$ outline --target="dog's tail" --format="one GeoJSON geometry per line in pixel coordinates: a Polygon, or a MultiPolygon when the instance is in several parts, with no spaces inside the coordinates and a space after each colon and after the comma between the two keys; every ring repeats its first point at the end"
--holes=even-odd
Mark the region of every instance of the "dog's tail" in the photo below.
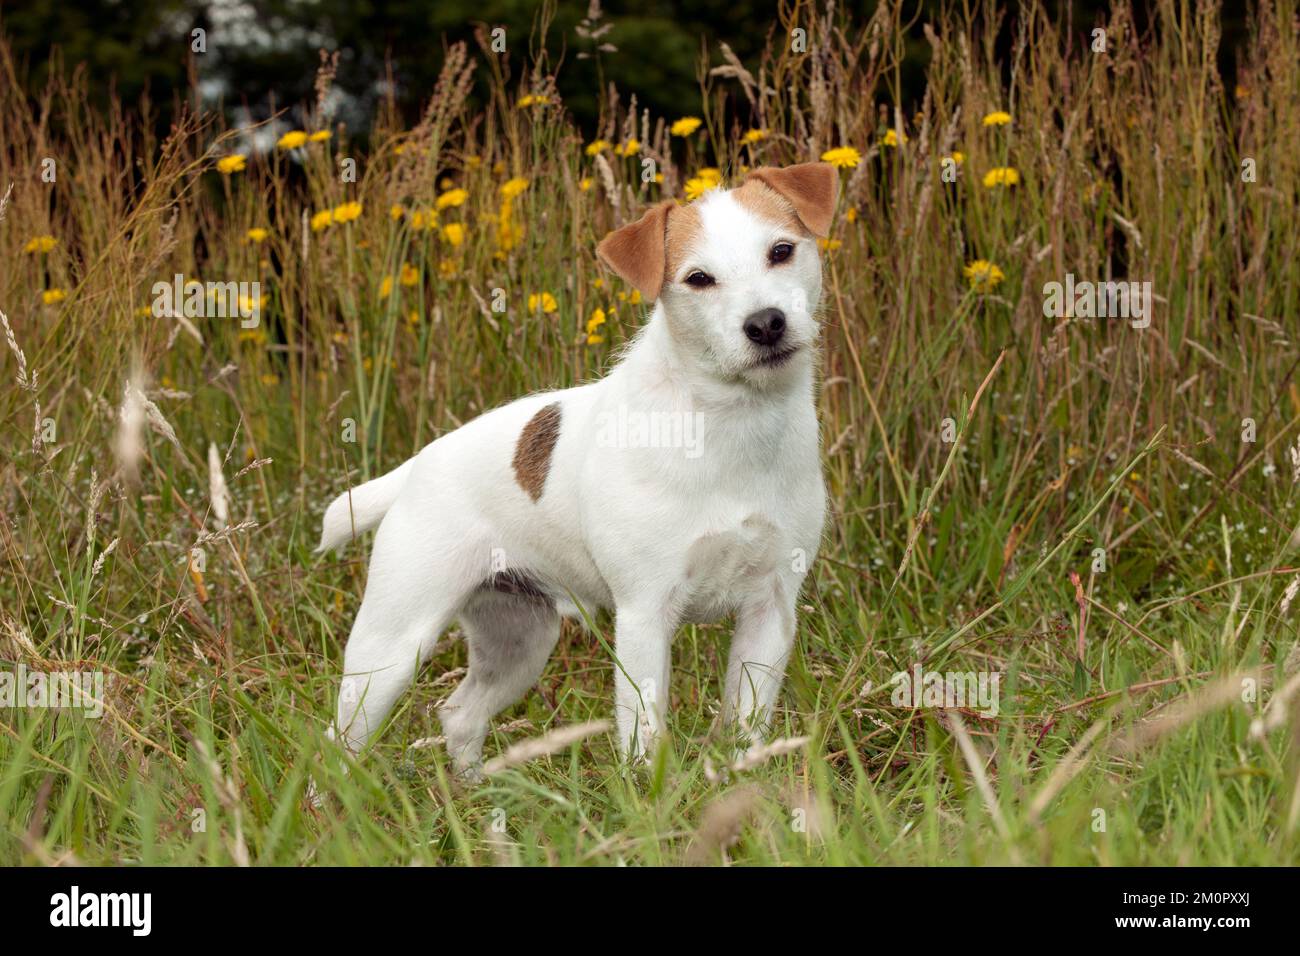
{"type": "Polygon", "coordinates": [[[414,457],[388,473],[340,495],[329,505],[323,519],[322,534],[317,553],[340,548],[358,535],[377,526],[392,505],[405,484],[414,464],[414,457]]]}

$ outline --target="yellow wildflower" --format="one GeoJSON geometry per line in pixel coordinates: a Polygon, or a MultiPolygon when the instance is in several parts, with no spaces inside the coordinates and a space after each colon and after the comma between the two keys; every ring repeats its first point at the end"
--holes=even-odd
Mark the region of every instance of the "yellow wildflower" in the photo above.
{"type": "Polygon", "coordinates": [[[42,300],[45,305],[51,305],[56,304],[62,301],[66,298],[66,294],[62,289],[56,288],[53,288],[42,291],[42,300]]]}
{"type": "Polygon", "coordinates": [[[324,142],[330,140],[332,133],[328,130],[319,130],[310,134],[308,138],[310,142],[324,142]]]}
{"type": "Polygon", "coordinates": [[[641,147],[639,139],[631,138],[618,149],[615,150],[616,153],[625,157],[635,156],[639,151],[641,147]]]}
{"type": "Polygon", "coordinates": [[[544,105],[550,102],[550,97],[538,94],[528,94],[518,100],[517,107],[521,109],[537,105],[544,105]]]}
{"type": "Polygon", "coordinates": [[[586,330],[589,336],[597,329],[606,323],[607,317],[605,310],[597,307],[592,313],[586,324],[586,330]]]}
{"type": "Polygon", "coordinates": [[[403,286],[410,287],[418,283],[420,276],[419,270],[407,262],[402,264],[399,281],[403,286]]]}
{"type": "Polygon", "coordinates": [[[442,278],[447,279],[455,278],[457,266],[454,260],[446,259],[439,260],[439,273],[442,278]]]}
{"type": "Polygon", "coordinates": [[[442,235],[453,247],[460,246],[464,240],[465,236],[465,229],[463,225],[459,223],[450,223],[442,228],[442,235]]]}
{"type": "Polygon", "coordinates": [[[1017,185],[1020,181],[1020,173],[1013,167],[997,167],[988,171],[983,179],[983,185],[987,188],[993,188],[1000,185],[1007,186],[1017,185]]]}
{"type": "Polygon", "coordinates": [[[392,291],[393,279],[391,275],[387,275],[382,278],[379,293],[380,300],[388,298],[392,291]]]}
{"type": "Polygon", "coordinates": [[[457,188],[448,190],[440,195],[436,201],[436,208],[440,210],[452,207],[457,207],[461,205],[468,199],[469,195],[468,191],[462,188],[457,188]]]}
{"type": "MultiPolygon", "coordinates": [[[[888,147],[896,148],[899,144],[899,140],[897,132],[894,128],[889,128],[881,138],[881,145],[888,147]]],[[[908,142],[907,134],[903,134],[902,141],[904,144],[908,142]]]]}
{"type": "Polygon", "coordinates": [[[707,192],[718,187],[720,182],[711,178],[697,176],[688,179],[684,185],[685,196],[689,200],[695,200],[707,192]]]}
{"type": "Polygon", "coordinates": [[[246,238],[255,244],[259,244],[266,240],[269,234],[268,230],[264,228],[257,227],[247,230],[246,238]]]}
{"type": "Polygon", "coordinates": [[[244,171],[246,167],[246,155],[242,154],[232,154],[223,157],[216,162],[216,169],[221,173],[227,175],[238,172],[244,171]]]}
{"type": "Polygon", "coordinates": [[[586,146],[585,151],[587,156],[593,157],[606,150],[612,148],[612,144],[608,140],[602,139],[597,139],[586,146]]]}
{"type": "Polygon", "coordinates": [[[681,137],[687,137],[694,133],[702,124],[702,120],[697,117],[690,116],[681,118],[672,123],[670,130],[671,135],[681,137]]]}
{"type": "Polygon", "coordinates": [[[996,111],[987,114],[983,117],[982,124],[986,127],[1006,125],[1011,123],[1012,119],[1011,115],[1004,111],[996,111]]]}
{"type": "Polygon", "coordinates": [[[389,212],[391,220],[399,220],[405,213],[404,207],[399,204],[394,204],[390,206],[389,212]]]}
{"type": "Polygon", "coordinates": [[[313,215],[310,220],[310,227],[313,232],[318,232],[326,228],[332,224],[333,220],[333,214],[331,210],[326,209],[318,212],[313,215]]]}
{"type": "Polygon", "coordinates": [[[50,235],[41,235],[32,238],[24,247],[24,253],[39,253],[43,254],[48,253],[57,245],[58,240],[50,235]]]}
{"type": "Polygon", "coordinates": [[[529,187],[529,182],[526,178],[518,177],[514,177],[503,184],[500,188],[500,194],[507,201],[512,199],[523,193],[529,187]]]}
{"type": "Polygon", "coordinates": [[[594,181],[591,177],[584,177],[578,181],[578,189],[583,192],[589,191],[592,186],[594,181]]]}
{"type": "Polygon", "coordinates": [[[990,292],[1005,279],[1005,273],[995,264],[986,260],[978,259],[965,266],[963,272],[973,290],[979,292],[990,292]]]}
{"type": "Polygon", "coordinates": [[[540,311],[547,314],[555,313],[558,309],[558,305],[557,301],[551,293],[547,292],[533,293],[528,296],[527,304],[529,312],[535,312],[540,311]]]}
{"type": "Polygon", "coordinates": [[[750,128],[741,138],[742,143],[748,145],[753,145],[767,138],[768,134],[766,130],[755,128],[750,128]]]}
{"type": "Polygon", "coordinates": [[[849,146],[843,146],[826,151],[822,154],[820,159],[842,169],[853,169],[861,162],[861,155],[856,148],[849,146]]]}
{"type": "Polygon", "coordinates": [[[308,138],[307,134],[300,130],[294,130],[284,134],[277,142],[277,147],[283,149],[292,149],[300,147],[306,143],[308,138]]]}
{"type": "Polygon", "coordinates": [[[350,201],[337,206],[333,211],[334,222],[339,223],[349,222],[358,218],[362,211],[362,203],[355,201],[350,201]]]}

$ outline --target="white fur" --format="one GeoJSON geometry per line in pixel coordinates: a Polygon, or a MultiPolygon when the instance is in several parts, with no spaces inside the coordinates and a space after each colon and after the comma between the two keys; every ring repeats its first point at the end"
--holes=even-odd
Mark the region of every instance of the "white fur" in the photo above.
{"type": "Polygon", "coordinates": [[[818,547],[826,509],[813,390],[822,273],[815,241],[808,234],[791,235],[718,190],[697,201],[704,228],[676,274],[668,277],[647,324],[609,375],[597,383],[526,397],[492,411],[438,439],[393,472],[338,497],[326,511],[321,549],[337,547],[357,532],[378,525],[366,593],[349,639],[334,731],[356,752],[379,727],[442,631],[459,617],[469,643],[469,674],[439,711],[448,747],[459,771],[474,774],[491,718],[534,686],[559,635],[559,613],[542,602],[481,587],[495,572],[522,570],[554,596],[559,611],[613,609],[616,623],[616,715],[620,743],[629,758],[646,754],[662,728],[668,693],[671,639],[681,623],[735,614],[736,626],[724,686],[724,719],[736,722],[750,745],[762,742],[795,637],[796,597],[818,547]],[[511,462],[521,431],[539,409],[560,401],[561,425],[541,499],[534,502],[517,482],[511,462]],[[779,367],[756,366],[760,351],[743,333],[744,317],[767,307],[783,308],[796,354],[779,367]],[[636,437],[616,432],[616,421],[647,421],[649,413],[696,416],[693,449],[628,447],[636,437]],[[793,241],[797,251],[787,263],[770,265],[766,253],[777,240],[793,241]],[[699,290],[681,281],[697,268],[715,277],[717,285],[699,290]]]}

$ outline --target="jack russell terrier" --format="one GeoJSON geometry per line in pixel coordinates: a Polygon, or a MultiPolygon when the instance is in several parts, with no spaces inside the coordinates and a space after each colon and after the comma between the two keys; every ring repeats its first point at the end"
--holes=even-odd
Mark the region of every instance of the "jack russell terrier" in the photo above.
{"type": "Polygon", "coordinates": [[[468,643],[468,674],[438,712],[456,772],[476,778],[490,720],[535,685],[559,637],[561,616],[608,607],[615,619],[617,733],[625,758],[643,759],[664,729],[673,636],[682,622],[710,622],[733,612],[736,622],[724,687],[723,720],[737,724],[745,746],[762,744],[795,638],[797,595],[819,546],[826,508],[814,394],[822,268],[816,238],[828,235],[836,200],[837,173],[828,163],[752,170],[738,188],[712,191],[686,206],[667,199],[605,238],[596,250],[603,262],[655,304],[648,321],[608,376],[594,383],[520,398],[439,438],[396,469],[337,497],[324,514],[321,552],[377,526],[365,595],[347,643],[333,735],[355,754],[376,732],[444,629],[458,618],[468,643]]]}

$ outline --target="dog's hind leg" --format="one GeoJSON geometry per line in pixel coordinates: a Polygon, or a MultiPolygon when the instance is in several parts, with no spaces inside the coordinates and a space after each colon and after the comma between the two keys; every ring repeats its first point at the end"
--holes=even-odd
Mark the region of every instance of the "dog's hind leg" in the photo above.
{"type": "Polygon", "coordinates": [[[462,611],[460,620],[468,641],[469,663],[467,676],[439,710],[447,751],[458,774],[474,779],[478,777],[483,745],[492,717],[522,697],[536,683],[559,637],[561,620],[551,600],[537,593],[504,592],[485,586],[476,591],[462,611]]]}
{"type": "Polygon", "coordinates": [[[341,739],[350,751],[356,754],[379,728],[430,653],[440,633],[452,622],[484,573],[489,559],[490,549],[475,547],[476,538],[467,528],[449,523],[431,527],[430,516],[408,513],[400,500],[378,529],[366,590],[345,649],[344,666],[332,736],[341,739]]]}

